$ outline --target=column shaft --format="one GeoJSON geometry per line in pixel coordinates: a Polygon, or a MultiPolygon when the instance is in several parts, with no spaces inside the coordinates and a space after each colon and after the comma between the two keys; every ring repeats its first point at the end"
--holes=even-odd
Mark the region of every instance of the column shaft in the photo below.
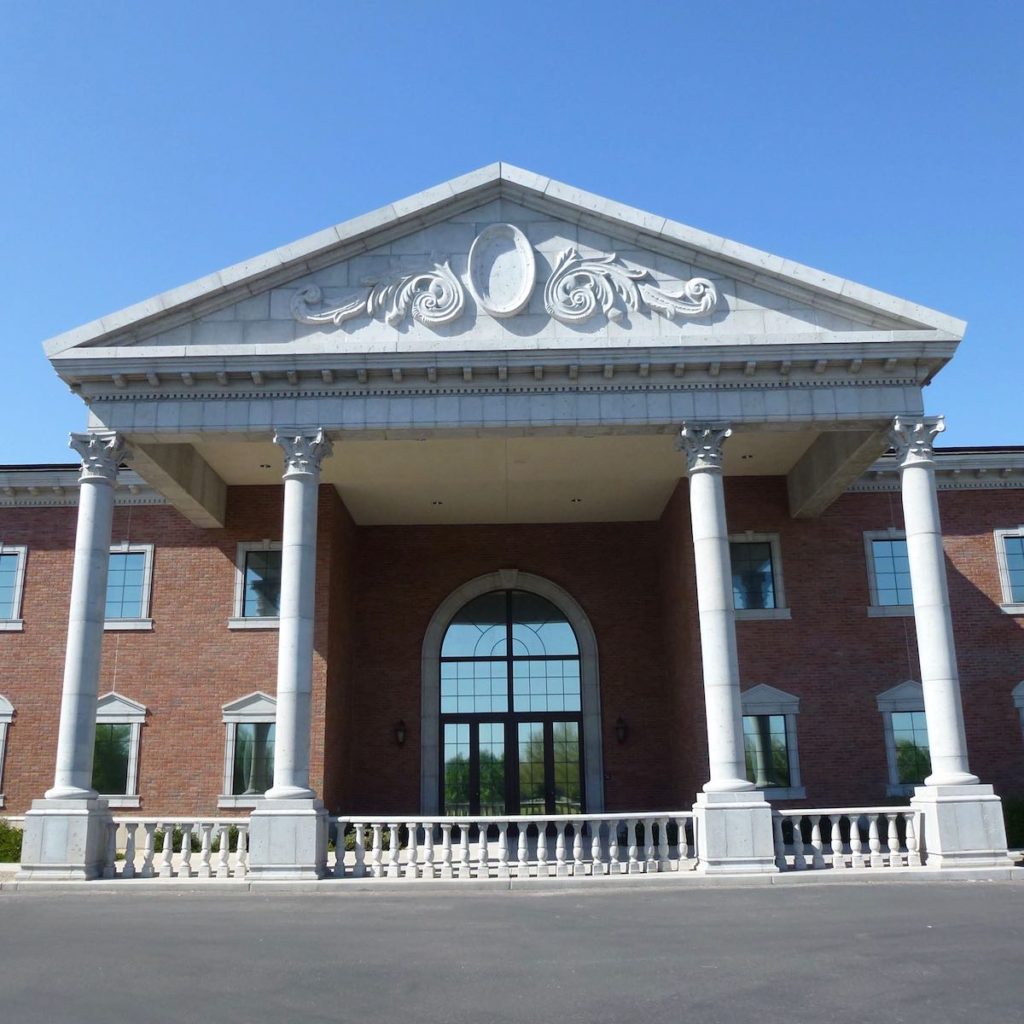
{"type": "Polygon", "coordinates": [[[907,421],[896,418],[893,438],[901,459],[901,487],[922,686],[928,730],[932,772],[926,781],[927,785],[971,785],[979,781],[969,768],[955,646],[936,489],[932,443],[935,436],[945,428],[941,418],[907,421]]]}
{"type": "Polygon", "coordinates": [[[97,795],[91,784],[94,751],[96,719],[114,499],[114,485],[118,465],[125,455],[122,440],[114,433],[72,434],[71,446],[81,454],[83,462],[80,491],[54,784],[46,794],[47,799],[94,799],[97,795]]]}
{"type": "Polygon", "coordinates": [[[320,460],[331,452],[330,444],[319,430],[315,435],[279,431],[275,439],[285,450],[286,461],[282,550],[274,773],[274,784],[265,796],[270,799],[310,799],[315,796],[309,785],[309,773],[318,496],[320,460]]]}
{"type": "Polygon", "coordinates": [[[728,536],[721,465],[721,445],[732,431],[722,426],[687,426],[681,431],[682,444],[688,459],[690,506],[695,562],[702,661],[708,737],[710,778],[703,788],[706,793],[750,791],[755,787],[746,777],[742,730],[742,712],[728,536]]]}

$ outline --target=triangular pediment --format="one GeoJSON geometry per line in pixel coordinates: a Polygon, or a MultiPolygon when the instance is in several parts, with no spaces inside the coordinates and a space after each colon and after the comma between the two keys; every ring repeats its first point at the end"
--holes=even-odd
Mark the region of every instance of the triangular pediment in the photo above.
{"type": "Polygon", "coordinates": [[[118,693],[112,691],[98,698],[97,705],[97,721],[144,722],[148,711],[145,706],[118,693]]]}
{"type": "Polygon", "coordinates": [[[744,714],[795,714],[799,712],[799,697],[781,690],[768,684],[758,684],[742,692],[741,697],[744,714]]]}
{"type": "Polygon", "coordinates": [[[50,341],[45,348],[55,362],[94,348],[132,349],[125,357],[210,354],[355,353],[654,347],[881,340],[911,334],[920,340],[958,340],[964,325],[953,318],[741,245],[565,186],[499,163],[160,296],[50,341]]]}
{"type": "Polygon", "coordinates": [[[919,711],[924,709],[922,684],[912,680],[908,680],[878,695],[876,699],[879,709],[885,711],[919,711]]]}
{"type": "Polygon", "coordinates": [[[275,698],[261,691],[256,691],[222,707],[223,721],[274,722],[276,715],[276,702],[275,698]]]}

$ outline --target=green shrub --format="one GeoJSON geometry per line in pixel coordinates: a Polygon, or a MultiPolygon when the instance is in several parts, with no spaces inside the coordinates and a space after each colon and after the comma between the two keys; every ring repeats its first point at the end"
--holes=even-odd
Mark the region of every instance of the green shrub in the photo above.
{"type": "Polygon", "coordinates": [[[20,861],[21,855],[23,833],[21,829],[14,826],[4,819],[0,819],[0,863],[16,863],[20,861]]]}

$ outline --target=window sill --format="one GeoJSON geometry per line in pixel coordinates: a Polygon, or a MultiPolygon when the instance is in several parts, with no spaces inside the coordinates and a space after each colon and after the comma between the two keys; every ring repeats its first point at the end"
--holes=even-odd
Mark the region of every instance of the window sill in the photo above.
{"type": "Polygon", "coordinates": [[[24,629],[24,621],[21,619],[0,620],[0,631],[17,632],[22,632],[24,629]]]}
{"type": "Polygon", "coordinates": [[[1000,605],[1002,612],[1005,614],[1013,616],[1024,616],[1024,603],[1014,603],[1010,604],[1004,604],[1000,605]]]}
{"type": "Polygon", "coordinates": [[[868,617],[913,617],[914,613],[914,609],[912,605],[894,605],[880,606],[872,605],[867,608],[867,613],[868,617]]]}
{"type": "Polygon", "coordinates": [[[886,795],[889,797],[903,797],[912,796],[919,784],[915,783],[905,784],[893,784],[889,783],[886,788],[886,795]]]}
{"type": "Polygon", "coordinates": [[[256,807],[265,799],[261,796],[229,796],[223,795],[218,797],[218,808],[228,809],[229,808],[246,808],[250,809],[256,807]]]}
{"type": "Polygon", "coordinates": [[[275,630],[279,628],[279,618],[275,617],[233,617],[228,620],[228,626],[229,630],[275,630]]]}
{"type": "Polygon", "coordinates": [[[791,609],[787,607],[785,608],[743,609],[736,609],[734,613],[736,620],[791,620],[791,609]]]}
{"type": "Polygon", "coordinates": [[[101,794],[100,798],[106,801],[110,808],[140,808],[140,797],[137,795],[105,795],[101,794]]]}
{"type": "Polygon", "coordinates": [[[144,619],[106,620],[104,626],[104,631],[152,631],[154,627],[153,620],[148,618],[144,619]]]}
{"type": "Polygon", "coordinates": [[[767,800],[801,800],[806,798],[806,791],[804,786],[799,786],[795,787],[789,787],[765,788],[757,791],[764,795],[767,800]]]}

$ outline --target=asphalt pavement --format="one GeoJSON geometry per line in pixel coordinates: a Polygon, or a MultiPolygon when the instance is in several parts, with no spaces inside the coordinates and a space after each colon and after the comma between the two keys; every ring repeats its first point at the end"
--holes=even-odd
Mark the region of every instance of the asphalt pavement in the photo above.
{"type": "Polygon", "coordinates": [[[725,1024],[828,1022],[1024,1024],[1024,886],[1018,882],[868,883],[759,888],[643,887],[448,893],[163,893],[0,893],[0,1021],[21,1024],[244,1022],[382,1022],[387,1024],[605,1022],[725,1024]]]}

